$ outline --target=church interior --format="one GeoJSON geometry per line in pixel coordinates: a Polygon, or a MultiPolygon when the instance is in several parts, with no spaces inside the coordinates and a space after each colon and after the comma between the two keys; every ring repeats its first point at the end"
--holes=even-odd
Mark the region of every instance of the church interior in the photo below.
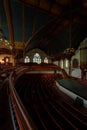
{"type": "Polygon", "coordinates": [[[0,130],[65,130],[72,129],[74,130],[87,129],[87,1],[85,0],[22,0],[0,0],[0,130]]]}

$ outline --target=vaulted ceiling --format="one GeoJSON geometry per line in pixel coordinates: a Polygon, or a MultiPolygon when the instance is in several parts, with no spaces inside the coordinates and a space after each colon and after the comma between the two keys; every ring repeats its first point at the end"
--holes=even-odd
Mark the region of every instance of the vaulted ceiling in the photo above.
{"type": "Polygon", "coordinates": [[[73,47],[77,49],[77,48],[82,40],[86,37],[87,37],[87,0],[5,0],[1,0],[0,3],[0,28],[2,28],[7,39],[12,43],[14,49],[14,41],[19,41],[23,43],[24,45],[25,52],[27,52],[32,49],[37,48],[38,48],[44,51],[49,55],[55,55],[59,53],[69,47],[73,47]]]}

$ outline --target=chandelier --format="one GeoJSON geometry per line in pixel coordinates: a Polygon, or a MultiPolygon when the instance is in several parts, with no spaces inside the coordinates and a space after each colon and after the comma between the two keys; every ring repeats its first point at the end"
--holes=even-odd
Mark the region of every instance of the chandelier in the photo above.
{"type": "Polygon", "coordinates": [[[1,2],[0,4],[0,50],[2,50],[2,51],[6,50],[11,51],[12,49],[12,44],[10,43],[9,42],[4,34],[4,32],[2,28],[3,28],[3,19],[2,15],[3,11],[3,7],[1,6],[1,2]],[[3,49],[4,49],[5,50],[3,50],[3,49]]]}
{"type": "Polygon", "coordinates": [[[66,55],[70,55],[71,56],[75,54],[75,50],[72,46],[72,3],[70,1],[70,13],[69,17],[70,21],[69,26],[69,47],[68,48],[64,50],[64,52],[66,55]]]}
{"type": "Polygon", "coordinates": [[[0,28],[0,48],[3,48],[12,50],[12,46],[8,41],[4,35],[2,28],[0,28]]]}
{"type": "Polygon", "coordinates": [[[68,48],[64,50],[64,53],[67,54],[74,54],[75,53],[75,49],[73,48],[68,48]]]}

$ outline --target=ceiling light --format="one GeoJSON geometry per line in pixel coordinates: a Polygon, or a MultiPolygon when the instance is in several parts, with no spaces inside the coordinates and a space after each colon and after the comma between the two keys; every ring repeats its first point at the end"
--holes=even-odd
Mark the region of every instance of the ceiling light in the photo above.
{"type": "Polygon", "coordinates": [[[12,46],[8,41],[4,35],[4,33],[1,27],[0,29],[0,48],[4,48],[12,50],[12,46]]]}

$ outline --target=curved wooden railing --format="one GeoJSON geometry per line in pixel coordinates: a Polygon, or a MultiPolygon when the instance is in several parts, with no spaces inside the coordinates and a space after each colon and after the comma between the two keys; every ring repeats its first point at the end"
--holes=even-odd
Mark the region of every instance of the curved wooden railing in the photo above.
{"type": "MultiPolygon", "coordinates": [[[[32,121],[29,117],[27,112],[20,99],[14,87],[14,72],[12,72],[9,77],[9,93],[10,97],[14,110],[17,121],[19,126],[20,130],[34,130],[32,129],[36,130],[36,129],[32,121]]],[[[23,74],[23,71],[27,70],[27,68],[23,69],[25,70],[21,69],[20,74],[22,72],[23,74]]],[[[18,76],[20,75],[15,75],[18,76]]]]}
{"type": "MultiPolygon", "coordinates": [[[[29,116],[24,106],[19,97],[17,92],[16,91],[15,86],[14,88],[15,82],[22,74],[23,74],[27,72],[31,72],[30,73],[34,71],[38,72],[40,71],[41,73],[41,70],[42,66],[41,68],[39,67],[35,68],[37,67],[32,67],[26,66],[28,67],[24,66],[20,66],[22,67],[17,68],[12,72],[11,73],[9,77],[9,94],[11,102],[13,106],[14,110],[18,125],[20,129],[21,130],[37,130],[37,128],[30,117],[29,116]]],[[[65,74],[62,69],[56,68],[54,67],[53,69],[52,67],[50,68],[46,67],[46,69],[44,66],[43,71],[47,71],[47,72],[51,71],[51,73],[58,74],[60,71],[61,73],[63,78],[67,77],[66,76],[66,72],[65,74]]]]}

